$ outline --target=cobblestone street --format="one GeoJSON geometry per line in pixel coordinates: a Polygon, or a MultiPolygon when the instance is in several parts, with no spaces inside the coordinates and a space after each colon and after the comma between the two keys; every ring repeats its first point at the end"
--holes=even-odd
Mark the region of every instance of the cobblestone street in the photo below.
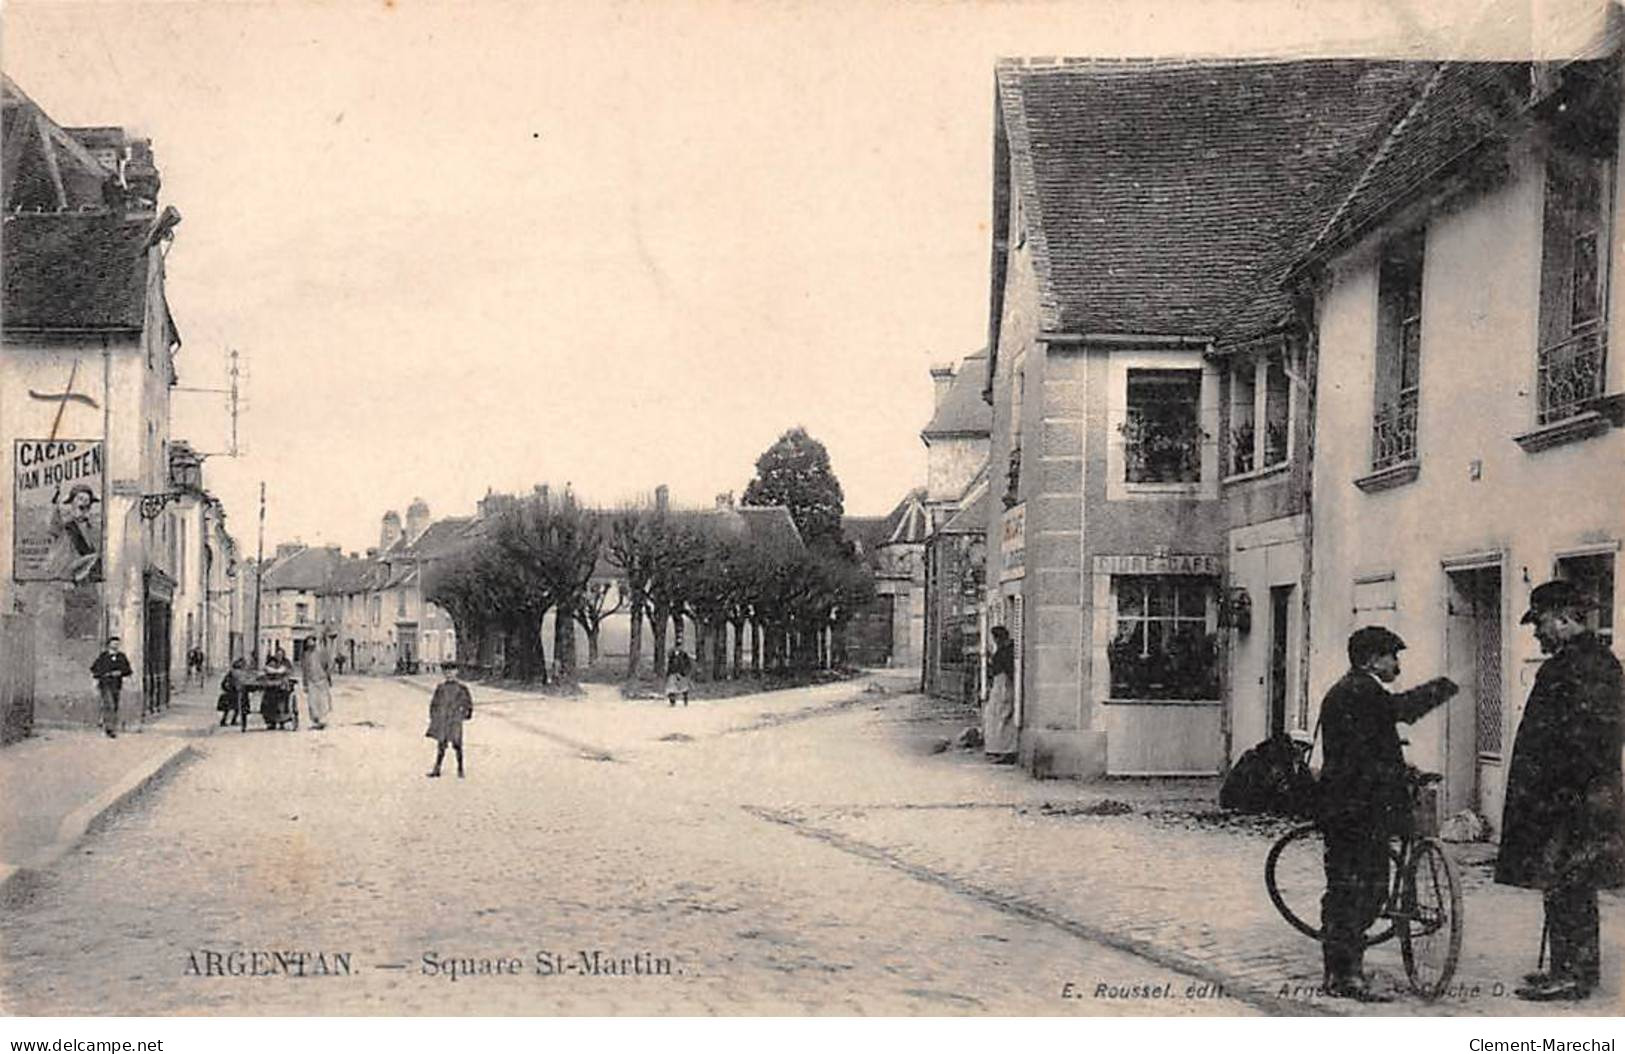
{"type": "Polygon", "coordinates": [[[874,742],[841,746],[858,703],[888,701],[857,683],[671,710],[660,704],[626,703],[600,688],[583,701],[537,701],[477,689],[478,715],[468,727],[469,779],[424,779],[434,748],[422,735],[428,683],[348,679],[338,694],[337,723],[325,732],[223,732],[197,740],[201,756],[47,873],[11,905],[0,928],[6,1011],[29,1014],[575,1014],[796,1013],[1237,1014],[1250,1008],[1227,998],[1191,998],[1204,982],[807,837],[760,814],[873,794],[894,799],[911,793],[908,766],[889,773],[874,742]],[[210,976],[210,955],[261,950],[349,955],[349,976],[210,976]],[[670,963],[671,975],[538,975],[539,954],[575,966],[594,952],[634,971],[670,963]],[[425,976],[425,955],[440,961],[520,959],[520,975],[425,976]],[[1068,981],[1080,995],[1099,983],[1167,986],[1156,998],[1059,998],[1068,981]]]}
{"type": "MultiPolygon", "coordinates": [[[[476,688],[477,717],[468,727],[469,779],[425,780],[434,745],[422,736],[430,679],[342,681],[335,726],[322,733],[223,732],[196,740],[200,756],[15,897],[0,929],[5,1008],[13,1013],[524,1014],[848,1013],[1143,1014],[1343,1013],[1504,1015],[1551,1011],[1509,997],[1539,940],[1539,898],[1488,884],[1482,864],[1489,847],[1463,847],[1467,926],[1462,964],[1448,998],[1369,1007],[1317,997],[1318,949],[1275,915],[1260,881],[1263,856],[1282,825],[1218,817],[1210,781],[1043,782],[941,746],[956,723],[892,676],[670,709],[661,702],[627,702],[605,685],[569,701],[476,688]],[[349,954],[349,975],[290,977],[263,960],[260,975],[197,976],[252,951],[349,954]],[[518,974],[461,976],[517,959],[518,974]],[[597,951],[601,973],[580,969],[597,951]]],[[[1604,901],[1605,990],[1577,1013],[1617,1010],[1620,904],[1604,901]]],[[[1367,958],[1379,980],[1403,983],[1397,951],[1388,943],[1367,958]]]]}

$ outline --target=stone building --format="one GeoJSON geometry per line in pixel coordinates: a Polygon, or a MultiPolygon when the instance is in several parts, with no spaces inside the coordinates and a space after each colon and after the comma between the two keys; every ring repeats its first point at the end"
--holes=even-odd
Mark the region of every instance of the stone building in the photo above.
{"type": "Polygon", "coordinates": [[[919,487],[908,494],[884,517],[842,517],[842,531],[856,558],[869,569],[875,580],[875,598],[866,610],[855,616],[846,633],[847,660],[855,665],[918,668],[924,650],[926,618],[925,543],[930,530],[930,520],[925,501],[927,490],[919,487]]]}
{"type": "Polygon", "coordinates": [[[178,519],[165,502],[170,485],[170,396],[181,339],[164,295],[165,257],[179,215],[171,208],[157,211],[158,176],[149,145],[115,128],[69,129],[55,123],[9,79],[3,80],[3,327],[0,337],[0,435],[7,452],[0,487],[13,509],[0,520],[0,677],[0,709],[10,715],[27,698],[39,723],[94,723],[98,707],[86,670],[108,634],[120,635],[136,674],[123,696],[123,722],[168,700],[178,519]]]}
{"type": "Polygon", "coordinates": [[[1427,85],[1435,63],[1316,60],[1249,62],[1011,62],[997,73],[993,276],[988,393],[993,406],[990,488],[1004,499],[989,520],[989,618],[1009,625],[1018,643],[1018,707],[1024,763],[1040,773],[1079,774],[1212,774],[1267,727],[1272,708],[1302,709],[1306,484],[1291,377],[1305,378],[1292,327],[1271,311],[1289,297],[1279,282],[1290,252],[1359,180],[1393,127],[1427,85]],[[1235,625],[1244,594],[1265,629],[1243,637],[1235,625]]]}
{"type": "Polygon", "coordinates": [[[922,686],[932,694],[974,703],[981,685],[981,657],[985,647],[985,607],[980,598],[985,572],[985,532],[991,409],[983,397],[989,359],[985,348],[963,359],[959,365],[933,367],[934,414],[920,435],[927,450],[927,482],[924,499],[930,525],[924,549],[924,645],[921,650],[922,686]],[[966,515],[968,505],[980,502],[978,514],[966,515]]]}

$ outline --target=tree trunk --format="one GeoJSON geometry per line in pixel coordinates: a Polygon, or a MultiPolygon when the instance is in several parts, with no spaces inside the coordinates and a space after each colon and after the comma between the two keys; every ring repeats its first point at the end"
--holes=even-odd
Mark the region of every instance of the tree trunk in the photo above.
{"type": "Polygon", "coordinates": [[[711,680],[707,659],[707,646],[709,638],[709,627],[697,618],[694,623],[694,633],[693,672],[696,680],[711,680]]]}
{"type": "Polygon", "coordinates": [[[666,675],[666,652],[668,609],[657,601],[652,607],[653,653],[654,671],[658,679],[666,675]]]}
{"type": "Polygon", "coordinates": [[[750,635],[750,642],[752,673],[759,676],[762,671],[762,659],[761,642],[762,624],[756,618],[749,621],[750,635]]]}
{"type": "Polygon", "coordinates": [[[600,632],[598,626],[592,626],[585,630],[588,648],[588,662],[589,668],[596,666],[599,658],[599,640],[600,632]]]}
{"type": "Polygon", "coordinates": [[[643,615],[644,597],[641,591],[633,590],[632,595],[630,618],[631,617],[628,661],[626,675],[627,680],[635,680],[640,673],[643,624],[643,615]]]}
{"type": "Polygon", "coordinates": [[[555,658],[561,681],[573,680],[576,663],[575,632],[575,622],[572,608],[562,604],[555,608],[554,642],[555,658]]]}
{"type": "Polygon", "coordinates": [[[732,646],[732,670],[731,677],[736,680],[742,676],[743,639],[745,623],[743,619],[736,619],[731,624],[733,633],[732,646]]]}
{"type": "Polygon", "coordinates": [[[721,680],[725,677],[726,671],[727,645],[727,624],[725,620],[718,620],[713,627],[712,670],[712,680],[721,680]]]}

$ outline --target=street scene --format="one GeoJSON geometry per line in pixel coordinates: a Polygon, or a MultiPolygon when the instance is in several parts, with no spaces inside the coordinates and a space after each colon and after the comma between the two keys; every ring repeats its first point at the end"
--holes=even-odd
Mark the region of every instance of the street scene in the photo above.
{"type": "Polygon", "coordinates": [[[1625,699],[1617,570],[1625,528],[1625,295],[1619,143],[1625,119],[1625,7],[1587,0],[1549,21],[1515,4],[1379,13],[1192,0],[1179,27],[1080,0],[1048,24],[1009,5],[709,9],[706,5],[23,5],[7,13],[3,59],[0,562],[0,1012],[15,1018],[687,1016],[1548,1019],[1588,1025],[1625,1001],[1625,699]]]}

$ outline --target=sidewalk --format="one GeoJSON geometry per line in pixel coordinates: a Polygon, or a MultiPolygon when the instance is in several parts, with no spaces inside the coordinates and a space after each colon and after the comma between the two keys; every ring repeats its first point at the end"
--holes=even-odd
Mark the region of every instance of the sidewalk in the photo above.
{"type": "MultiPolygon", "coordinates": [[[[1021,771],[988,765],[977,751],[922,752],[919,740],[941,742],[963,723],[921,721],[922,700],[903,697],[882,713],[853,714],[821,722],[821,736],[866,740],[889,757],[893,778],[884,786],[853,787],[845,801],[785,803],[751,811],[826,844],[912,874],[920,879],[1148,958],[1145,978],[1098,978],[1114,984],[1156,980],[1158,966],[1189,971],[1271,1012],[1293,1014],[1546,1016],[1617,1014],[1621,1005],[1621,952],[1625,950],[1625,899],[1612,890],[1601,895],[1604,974],[1598,994],[1579,1004],[1530,1004],[1512,995],[1524,972],[1534,968],[1541,935],[1541,897],[1535,892],[1498,886],[1491,880],[1493,844],[1448,845],[1460,872],[1465,925],[1461,957],[1450,992],[1433,1004],[1409,993],[1396,940],[1368,951],[1366,969],[1398,996],[1393,1004],[1366,1006],[1320,995],[1320,949],[1290,928],[1269,902],[1262,878],[1265,855],[1291,822],[1227,814],[1217,807],[1218,780],[1035,781],[1021,771]]],[[[1300,859],[1306,876],[1319,862],[1300,859]]]]}
{"type": "Polygon", "coordinates": [[[30,872],[44,869],[73,849],[99,822],[185,761],[197,736],[211,734],[218,720],[214,689],[207,683],[178,691],[161,714],[132,722],[115,738],[108,738],[98,727],[44,729],[22,741],[0,749],[0,898],[25,884],[30,872]]]}

